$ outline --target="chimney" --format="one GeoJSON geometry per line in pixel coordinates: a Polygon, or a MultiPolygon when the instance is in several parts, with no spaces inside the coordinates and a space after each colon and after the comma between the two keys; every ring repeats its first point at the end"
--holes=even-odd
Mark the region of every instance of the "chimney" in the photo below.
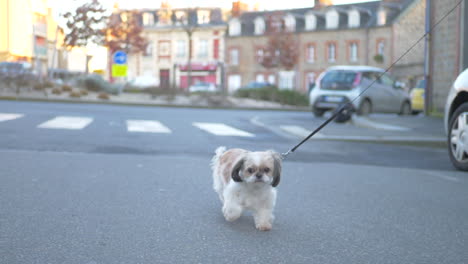
{"type": "Polygon", "coordinates": [[[231,15],[234,17],[239,17],[243,12],[248,10],[248,6],[247,4],[242,2],[243,1],[236,1],[232,3],[231,15]]]}
{"type": "Polygon", "coordinates": [[[315,0],[314,4],[314,8],[326,7],[327,6],[333,5],[332,0],[315,0]]]}

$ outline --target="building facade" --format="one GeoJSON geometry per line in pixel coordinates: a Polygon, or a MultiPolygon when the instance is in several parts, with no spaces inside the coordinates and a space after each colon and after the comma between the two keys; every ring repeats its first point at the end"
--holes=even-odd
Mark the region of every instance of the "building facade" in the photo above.
{"type": "Polygon", "coordinates": [[[464,0],[453,12],[448,14],[450,10],[454,8],[459,2],[459,0],[426,0],[429,2],[428,9],[429,21],[431,28],[447,14],[449,15],[438,24],[431,34],[429,39],[428,48],[429,49],[427,78],[428,78],[426,94],[426,104],[428,112],[437,112],[442,113],[445,106],[446,100],[452,84],[459,73],[468,67],[468,46],[465,41],[468,40],[468,3],[464,0]]]}
{"type": "Polygon", "coordinates": [[[62,30],[58,28],[57,23],[53,17],[52,10],[47,4],[47,0],[0,0],[0,61],[21,61],[30,63],[35,71],[42,76],[46,75],[49,68],[67,68],[66,55],[66,51],[62,46],[64,36],[62,30]]]}
{"type": "MultiPolygon", "coordinates": [[[[325,1],[316,0],[314,7],[308,8],[258,12],[245,12],[236,17],[230,18],[226,43],[226,60],[227,88],[231,92],[252,81],[269,82],[283,89],[294,89],[303,92],[307,92],[321,72],[330,66],[341,65],[367,65],[385,68],[391,66],[393,62],[424,34],[424,22],[425,0],[386,0],[343,5],[331,5],[331,1],[325,1]],[[268,44],[268,29],[275,25],[269,22],[272,17],[280,16],[281,30],[294,34],[295,38],[291,43],[298,49],[299,54],[296,65],[293,69],[271,68],[265,68],[261,62],[268,44]]],[[[394,66],[391,71],[395,75],[401,80],[413,82],[424,75],[424,43],[422,43],[394,66]]]]}
{"type": "Polygon", "coordinates": [[[190,78],[192,84],[199,82],[206,82],[213,83],[221,87],[224,81],[224,41],[227,24],[223,21],[221,9],[214,8],[174,9],[164,2],[160,9],[154,10],[138,10],[140,17],[141,24],[144,28],[144,35],[148,42],[146,52],[129,55],[129,66],[128,79],[133,80],[143,79],[149,81],[148,85],[155,85],[163,88],[174,87],[182,89],[188,89],[190,78]]]}

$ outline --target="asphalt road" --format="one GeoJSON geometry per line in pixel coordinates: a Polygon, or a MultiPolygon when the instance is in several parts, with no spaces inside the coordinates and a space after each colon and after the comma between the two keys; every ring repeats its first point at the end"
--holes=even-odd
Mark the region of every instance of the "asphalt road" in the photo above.
{"type": "MultiPolygon", "coordinates": [[[[449,163],[445,149],[381,144],[316,141],[309,142],[285,160],[282,181],[278,188],[278,199],[275,211],[276,219],[271,232],[255,231],[252,215],[246,214],[234,223],[228,223],[222,218],[220,202],[212,189],[209,162],[215,148],[220,145],[253,149],[275,149],[282,152],[290,148],[299,139],[251,123],[253,117],[303,122],[310,113],[135,107],[100,105],[11,102],[0,101],[0,113],[16,113],[24,116],[0,123],[0,263],[285,263],[468,263],[468,209],[468,174],[454,171],[449,163]],[[75,130],[38,128],[40,124],[59,116],[89,117],[93,121],[83,129],[75,130]],[[220,123],[251,133],[254,137],[218,136],[193,126],[194,122],[220,123]],[[127,131],[126,120],[157,120],[170,129],[172,133],[140,133],[127,131]]],[[[310,122],[321,122],[310,117],[310,122]]]]}

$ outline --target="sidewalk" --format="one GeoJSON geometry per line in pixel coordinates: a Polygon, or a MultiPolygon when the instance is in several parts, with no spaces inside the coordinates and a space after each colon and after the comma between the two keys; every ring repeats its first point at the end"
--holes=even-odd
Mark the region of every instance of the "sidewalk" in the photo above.
{"type": "Polygon", "coordinates": [[[214,95],[204,94],[176,95],[172,96],[166,95],[159,95],[154,97],[147,93],[121,93],[117,95],[110,95],[108,100],[98,99],[98,93],[88,91],[88,95],[82,95],[78,98],[71,97],[69,92],[62,92],[62,94],[53,94],[51,88],[46,89],[46,92],[23,88],[19,94],[11,89],[5,89],[0,86],[0,100],[23,100],[59,102],[84,103],[94,103],[113,104],[134,105],[157,106],[188,107],[199,108],[224,108],[245,109],[274,110],[305,111],[308,107],[297,107],[288,105],[284,105],[274,102],[254,100],[247,98],[238,98],[230,96],[214,95]]]}

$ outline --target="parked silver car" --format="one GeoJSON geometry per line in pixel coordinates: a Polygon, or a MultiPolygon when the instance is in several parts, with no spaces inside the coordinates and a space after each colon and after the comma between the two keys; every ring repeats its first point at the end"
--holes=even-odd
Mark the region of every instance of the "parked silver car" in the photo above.
{"type": "Polygon", "coordinates": [[[310,103],[312,110],[316,116],[322,116],[326,111],[335,109],[341,105],[356,99],[352,104],[352,110],[361,115],[367,115],[373,112],[407,114],[411,114],[411,107],[409,94],[405,91],[402,83],[396,81],[388,74],[384,74],[381,78],[379,77],[384,71],[383,69],[366,66],[336,66],[329,68],[319,76],[314,87],[310,92],[310,103]],[[376,81],[361,97],[357,98],[374,80],[376,81]]]}
{"type": "Polygon", "coordinates": [[[445,108],[445,128],[448,135],[448,145],[450,158],[454,166],[458,169],[468,171],[468,67],[459,75],[453,84],[448,96],[447,102],[445,108]]]}

